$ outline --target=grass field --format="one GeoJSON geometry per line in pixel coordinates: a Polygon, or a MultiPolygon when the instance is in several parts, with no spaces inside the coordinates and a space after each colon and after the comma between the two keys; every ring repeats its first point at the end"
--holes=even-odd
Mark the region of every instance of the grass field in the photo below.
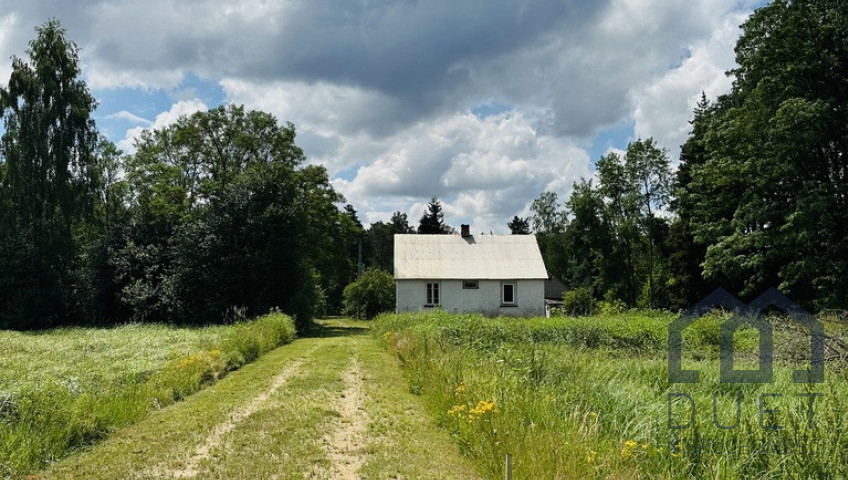
{"type": "Polygon", "coordinates": [[[366,322],[335,320],[324,322],[324,328],[275,350],[184,401],[162,409],[102,441],[37,473],[37,479],[114,478],[160,479],[169,478],[235,479],[264,478],[295,479],[426,479],[469,480],[482,478],[445,432],[435,425],[418,397],[410,394],[398,364],[368,333],[366,322]]]}
{"type": "Polygon", "coordinates": [[[20,475],[34,470],[44,463],[53,461],[120,428],[136,421],[147,413],[179,400],[277,346],[294,338],[294,327],[289,316],[272,314],[252,321],[234,325],[199,328],[176,328],[158,325],[128,325],[109,329],[69,328],[36,332],[0,332],[0,477],[20,475]]]}
{"type": "MultiPolygon", "coordinates": [[[[437,422],[454,437],[463,452],[490,478],[502,478],[506,453],[512,454],[514,478],[842,478],[848,474],[844,453],[848,447],[845,416],[848,411],[848,385],[843,361],[837,358],[847,331],[842,324],[825,323],[828,335],[826,380],[824,384],[798,385],[792,383],[792,370],[808,367],[810,337],[791,320],[776,320],[774,384],[723,384],[719,382],[719,326],[725,317],[716,314],[701,319],[684,331],[684,369],[700,369],[700,384],[668,384],[667,325],[676,315],[659,313],[629,313],[596,317],[537,319],[488,319],[474,315],[454,315],[438,312],[422,315],[384,315],[376,321],[374,333],[405,367],[411,391],[422,396],[437,422]],[[689,396],[695,404],[693,423],[684,429],[693,412],[684,394],[689,396]],[[810,422],[810,398],[813,402],[812,426],[810,422]]],[[[736,368],[756,368],[758,333],[750,327],[736,332],[736,368]]]]}

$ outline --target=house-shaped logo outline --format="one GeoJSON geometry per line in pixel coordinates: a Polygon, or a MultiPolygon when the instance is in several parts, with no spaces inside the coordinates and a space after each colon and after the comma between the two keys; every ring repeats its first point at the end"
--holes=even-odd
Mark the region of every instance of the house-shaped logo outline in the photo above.
{"type": "Polygon", "coordinates": [[[697,383],[699,379],[699,370],[682,370],[682,331],[714,308],[720,306],[734,312],[733,316],[722,323],[720,334],[720,351],[721,360],[720,369],[721,383],[771,383],[773,379],[773,329],[771,323],[759,314],[763,309],[773,305],[791,317],[810,331],[811,343],[811,360],[809,370],[793,370],[793,383],[824,383],[824,327],[822,323],[789,299],[775,288],[771,288],[747,305],[743,303],[724,289],[718,288],[669,324],[668,345],[668,383],[697,383]],[[746,322],[759,330],[760,361],[758,370],[733,370],[733,332],[746,322]]]}

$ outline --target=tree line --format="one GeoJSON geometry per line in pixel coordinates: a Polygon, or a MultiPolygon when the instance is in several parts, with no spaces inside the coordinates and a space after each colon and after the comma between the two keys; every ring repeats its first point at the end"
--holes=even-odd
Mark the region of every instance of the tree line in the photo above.
{"type": "Polygon", "coordinates": [[[232,105],[190,115],[163,129],[144,132],[137,141],[135,154],[124,155],[98,132],[90,115],[97,104],[80,76],[78,49],[55,20],[38,27],[36,38],[30,42],[27,59],[13,58],[9,85],[0,89],[0,112],[4,125],[0,148],[0,328],[42,328],[70,322],[100,324],[129,321],[191,323],[230,321],[279,307],[296,316],[301,327],[319,310],[328,290],[348,282],[346,247],[344,234],[354,228],[336,204],[344,199],[333,190],[324,167],[304,164],[304,153],[295,143],[294,125],[280,125],[272,115],[232,105]]]}
{"type": "Polygon", "coordinates": [[[632,142],[623,155],[610,154],[598,160],[596,179],[577,182],[569,198],[561,204],[554,192],[545,192],[533,202],[531,218],[516,218],[508,225],[515,233],[526,233],[531,223],[539,239],[548,267],[572,289],[586,290],[596,299],[633,307],[688,308],[719,285],[748,299],[770,287],[776,287],[808,309],[845,308],[848,303],[848,127],[848,3],[837,0],[778,0],[758,10],[744,23],[735,50],[738,67],[727,73],[733,78],[731,91],[711,101],[703,95],[694,111],[689,138],[682,146],[678,170],[672,175],[667,154],[650,139],[632,142]]]}
{"type": "Polygon", "coordinates": [[[0,88],[0,113],[4,128],[0,142],[0,328],[42,328],[71,323],[108,324],[128,321],[186,323],[229,322],[278,307],[295,316],[302,329],[314,315],[342,312],[343,290],[360,274],[360,263],[391,272],[394,233],[449,233],[454,230],[444,223],[441,203],[434,197],[417,230],[410,227],[406,215],[397,211],[388,222],[376,222],[365,230],[353,206],[337,207],[345,199],[331,187],[325,167],[305,164],[304,154],[296,144],[293,124],[280,125],[272,115],[231,104],[181,118],[166,128],[142,132],[133,154],[125,155],[99,132],[91,116],[97,104],[80,76],[78,49],[55,19],[37,28],[25,58],[13,58],[9,85],[0,88]]]}
{"type": "MultiPolygon", "coordinates": [[[[333,189],[323,166],[306,164],[291,124],[280,125],[272,115],[230,104],[184,117],[168,127],[142,133],[132,154],[123,154],[97,130],[91,115],[97,104],[80,76],[78,49],[55,20],[38,27],[25,58],[13,58],[9,85],[0,88],[0,114],[4,127],[0,141],[0,328],[41,328],[70,322],[100,324],[128,321],[194,323],[229,321],[278,307],[296,316],[302,328],[316,314],[342,312],[344,289],[367,267],[392,273],[394,233],[449,234],[440,202],[433,197],[415,228],[402,211],[364,228],[355,208],[333,189]]],[[[577,181],[567,200],[545,191],[532,204],[530,218],[514,217],[507,225],[514,234],[536,233],[548,269],[570,288],[621,307],[686,308],[720,285],[744,298],[774,285],[810,310],[848,305],[848,284],[841,278],[848,269],[848,101],[848,41],[848,5],[837,0],[776,1],[756,11],[741,28],[731,92],[709,101],[704,95],[695,110],[677,170],[673,172],[668,155],[653,139],[635,140],[622,154],[611,153],[598,160],[595,178],[577,181]]]]}

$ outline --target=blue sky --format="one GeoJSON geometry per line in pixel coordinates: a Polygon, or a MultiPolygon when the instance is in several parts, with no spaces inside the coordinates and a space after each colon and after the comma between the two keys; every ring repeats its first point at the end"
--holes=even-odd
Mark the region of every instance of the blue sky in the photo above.
{"type": "MultiPolygon", "coordinates": [[[[758,3],[733,0],[616,0],[428,1],[311,2],[248,0],[235,3],[216,0],[82,1],[72,3],[0,0],[0,59],[23,54],[34,27],[53,17],[60,19],[70,38],[80,45],[84,76],[99,104],[95,119],[101,130],[127,152],[133,151],[133,139],[145,128],[163,128],[181,115],[231,102],[274,113],[281,122],[293,121],[309,161],[326,165],[337,189],[358,209],[365,223],[388,218],[393,210],[406,212],[416,221],[430,196],[440,196],[449,224],[471,223],[474,231],[502,233],[512,215],[527,215],[529,203],[547,189],[566,199],[574,181],[593,175],[595,160],[612,150],[622,150],[632,139],[653,136],[676,164],[680,144],[685,140],[692,108],[703,90],[712,98],[731,87],[724,72],[734,66],[733,49],[741,24],[758,3]]],[[[0,64],[0,85],[7,81],[11,62],[0,64]]]]}

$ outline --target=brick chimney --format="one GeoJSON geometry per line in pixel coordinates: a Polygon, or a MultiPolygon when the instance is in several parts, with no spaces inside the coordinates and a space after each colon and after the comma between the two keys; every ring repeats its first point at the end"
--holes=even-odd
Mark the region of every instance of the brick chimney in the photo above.
{"type": "Polygon", "coordinates": [[[470,228],[471,227],[467,224],[462,224],[461,227],[461,235],[464,239],[465,238],[471,237],[470,228]]]}

